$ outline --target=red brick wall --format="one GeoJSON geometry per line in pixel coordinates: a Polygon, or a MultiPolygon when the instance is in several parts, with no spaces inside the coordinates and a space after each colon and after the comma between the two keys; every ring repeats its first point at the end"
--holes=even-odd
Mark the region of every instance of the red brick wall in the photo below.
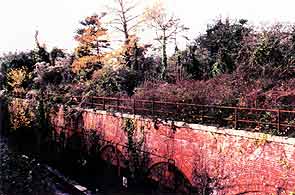
{"type": "MultiPolygon", "coordinates": [[[[186,124],[182,122],[167,122],[136,116],[118,113],[114,114],[100,111],[84,110],[82,116],[83,128],[87,130],[94,129],[104,136],[104,139],[111,141],[114,145],[118,144],[127,144],[127,137],[123,128],[126,118],[132,118],[137,129],[136,134],[138,139],[145,134],[145,150],[153,154],[150,155],[151,161],[149,167],[158,162],[167,162],[169,158],[175,160],[175,166],[182,172],[192,185],[198,185],[198,174],[208,172],[209,178],[216,178],[215,187],[220,189],[217,194],[238,194],[246,192],[250,194],[284,194],[289,194],[295,191],[295,139],[279,137],[272,137],[268,135],[228,129],[224,129],[207,126],[192,124],[186,124]]],[[[53,123],[61,127],[64,123],[62,108],[57,116],[53,119],[53,123]]],[[[121,146],[117,145],[119,150],[123,150],[121,146]]]]}

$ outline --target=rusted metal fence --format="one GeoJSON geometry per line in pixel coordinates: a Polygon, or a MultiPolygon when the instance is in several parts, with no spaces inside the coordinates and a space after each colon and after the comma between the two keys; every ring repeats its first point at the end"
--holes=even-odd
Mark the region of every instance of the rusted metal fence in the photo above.
{"type": "MultiPolygon", "coordinates": [[[[213,125],[221,127],[227,127],[237,129],[242,129],[255,132],[260,132],[269,133],[275,135],[295,137],[295,110],[277,109],[264,109],[227,106],[203,105],[184,103],[168,102],[145,100],[140,100],[121,98],[101,97],[89,96],[87,97],[75,96],[64,98],[60,98],[61,103],[66,101],[69,105],[79,105],[85,108],[91,108],[95,109],[142,115],[161,118],[167,120],[173,120],[182,121],[190,123],[196,123],[213,125]]],[[[50,98],[56,98],[52,94],[50,98]]]]}
{"type": "MultiPolygon", "coordinates": [[[[101,97],[91,96],[63,96],[55,94],[48,94],[44,96],[46,101],[71,105],[78,105],[84,108],[91,108],[100,110],[104,110],[141,115],[161,118],[165,120],[173,120],[182,121],[190,123],[197,123],[237,129],[242,129],[255,132],[263,132],[282,136],[295,137],[295,109],[265,109],[229,106],[207,105],[203,105],[187,103],[170,102],[146,100],[140,100],[124,98],[101,97]]],[[[13,97],[28,98],[24,95],[20,94],[12,94],[13,97]]]]}

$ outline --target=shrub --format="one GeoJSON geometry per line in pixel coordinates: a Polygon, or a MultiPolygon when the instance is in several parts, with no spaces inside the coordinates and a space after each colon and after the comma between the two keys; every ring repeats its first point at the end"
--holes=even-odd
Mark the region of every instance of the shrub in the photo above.
{"type": "Polygon", "coordinates": [[[191,80],[187,81],[182,81],[175,84],[161,83],[159,84],[147,83],[144,87],[136,89],[136,93],[134,94],[134,98],[145,99],[150,99],[166,101],[189,102],[200,104],[231,104],[235,103],[235,97],[233,97],[233,91],[231,82],[232,78],[228,75],[223,75],[207,81],[195,81],[191,80]]]}
{"type": "Polygon", "coordinates": [[[7,83],[10,89],[15,90],[20,89],[26,87],[31,80],[32,78],[32,74],[28,72],[28,69],[26,68],[15,68],[17,69],[12,69],[8,71],[6,75],[7,79],[7,83]]]}
{"type": "Polygon", "coordinates": [[[121,67],[115,70],[106,67],[102,69],[95,72],[93,76],[93,81],[95,82],[96,86],[96,92],[103,93],[105,94],[103,95],[113,95],[117,93],[125,93],[129,96],[133,94],[134,89],[137,85],[139,79],[138,78],[137,73],[130,69],[125,67],[121,67]]]}
{"type": "Polygon", "coordinates": [[[10,115],[10,123],[12,130],[16,130],[22,128],[28,128],[32,127],[34,123],[35,123],[37,118],[36,114],[36,110],[34,110],[35,104],[33,104],[27,100],[18,99],[14,99],[9,103],[8,108],[10,115]]]}

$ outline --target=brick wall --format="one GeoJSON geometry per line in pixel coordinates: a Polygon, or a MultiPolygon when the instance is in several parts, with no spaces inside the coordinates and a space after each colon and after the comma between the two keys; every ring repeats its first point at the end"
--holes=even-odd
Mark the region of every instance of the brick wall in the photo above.
{"type": "MultiPolygon", "coordinates": [[[[171,163],[179,170],[192,186],[199,186],[209,181],[200,178],[211,178],[210,186],[215,189],[217,194],[289,194],[295,191],[295,139],[282,137],[273,137],[269,135],[238,130],[218,128],[214,127],[194,124],[187,124],[183,122],[178,122],[166,121],[125,114],[105,112],[105,111],[82,110],[82,115],[78,131],[81,127],[86,131],[94,129],[102,135],[104,139],[109,141],[125,156],[124,147],[128,141],[124,128],[124,124],[127,118],[132,120],[136,127],[135,139],[140,139],[145,138],[144,150],[150,153],[149,158],[150,158],[149,167],[157,167],[155,165],[167,162],[171,163]]],[[[62,107],[56,116],[51,120],[55,125],[60,127],[64,125],[63,111],[62,107]]],[[[70,134],[73,129],[67,132],[70,134]]],[[[153,170],[149,172],[153,175],[153,170]]]]}

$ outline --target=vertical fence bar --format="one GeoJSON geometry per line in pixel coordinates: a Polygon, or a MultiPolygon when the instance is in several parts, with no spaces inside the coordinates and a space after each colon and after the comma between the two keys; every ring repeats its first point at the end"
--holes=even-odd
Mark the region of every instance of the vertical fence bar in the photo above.
{"type": "Polygon", "coordinates": [[[103,97],[103,110],[106,110],[105,99],[105,97],[103,97]]]}
{"type": "Polygon", "coordinates": [[[237,107],[235,107],[234,110],[234,129],[237,129],[237,127],[238,123],[237,125],[238,120],[237,111],[237,107]]]}
{"type": "Polygon", "coordinates": [[[180,112],[179,111],[179,104],[177,103],[175,103],[176,108],[176,112],[173,113],[173,116],[176,120],[177,118],[177,114],[178,116],[180,112]]]}
{"type": "Polygon", "coordinates": [[[92,96],[90,96],[91,102],[91,108],[94,108],[94,97],[92,96]]]}
{"type": "Polygon", "coordinates": [[[155,110],[154,105],[154,100],[152,100],[152,115],[153,117],[155,113],[154,110],[155,112],[154,108],[155,110]]]}
{"type": "Polygon", "coordinates": [[[117,111],[119,111],[120,102],[120,98],[115,99],[118,101],[116,101],[117,105],[117,111]]]}
{"type": "Polygon", "coordinates": [[[199,107],[201,112],[201,122],[204,123],[204,106],[200,106],[202,107],[199,107]]]}
{"type": "Polygon", "coordinates": [[[280,132],[280,122],[281,124],[280,120],[281,116],[280,118],[281,113],[280,115],[280,109],[278,109],[277,112],[277,118],[278,116],[277,120],[277,124],[278,132],[280,132]]]}
{"type": "Polygon", "coordinates": [[[133,114],[136,114],[136,101],[137,100],[133,99],[133,114]]]}

